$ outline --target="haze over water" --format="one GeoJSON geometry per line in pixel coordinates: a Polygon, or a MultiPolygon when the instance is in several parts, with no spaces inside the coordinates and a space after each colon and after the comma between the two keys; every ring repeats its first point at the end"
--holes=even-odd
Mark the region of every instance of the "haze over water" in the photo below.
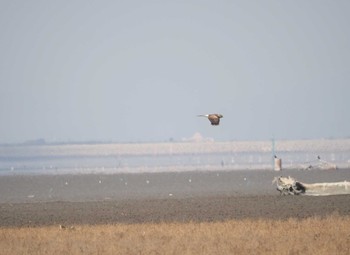
{"type": "Polygon", "coordinates": [[[221,171],[244,170],[273,170],[273,157],[275,153],[283,161],[283,169],[309,170],[314,169],[324,170],[350,167],[350,140],[315,140],[293,141],[277,141],[274,149],[271,141],[251,142],[201,142],[122,144],[88,144],[14,145],[0,146],[0,175],[24,174],[82,174],[143,173],[193,171],[221,171]]]}

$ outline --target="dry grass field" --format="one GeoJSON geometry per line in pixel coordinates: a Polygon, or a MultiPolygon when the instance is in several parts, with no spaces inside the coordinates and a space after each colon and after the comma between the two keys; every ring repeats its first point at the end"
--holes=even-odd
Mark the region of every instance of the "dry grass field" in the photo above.
{"type": "Polygon", "coordinates": [[[84,254],[277,254],[281,255],[286,254],[350,254],[350,216],[342,216],[334,214],[323,218],[319,217],[312,217],[304,219],[271,220],[265,219],[230,220],[221,222],[204,223],[158,223],[99,225],[83,225],[61,228],[57,225],[41,227],[19,228],[4,227],[0,228],[0,254],[84,254]]]}

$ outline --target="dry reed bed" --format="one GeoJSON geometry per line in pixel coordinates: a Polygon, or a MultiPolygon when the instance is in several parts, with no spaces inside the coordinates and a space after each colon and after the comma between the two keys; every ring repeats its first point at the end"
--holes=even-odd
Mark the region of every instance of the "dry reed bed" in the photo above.
{"type": "Polygon", "coordinates": [[[331,215],[325,218],[314,217],[300,220],[296,219],[280,220],[232,220],[223,222],[207,223],[186,223],[135,224],[99,225],[93,226],[89,225],[77,226],[72,228],[61,229],[57,226],[53,226],[33,228],[0,228],[0,254],[105,254],[277,254],[281,255],[286,254],[350,254],[350,216],[331,215]]]}

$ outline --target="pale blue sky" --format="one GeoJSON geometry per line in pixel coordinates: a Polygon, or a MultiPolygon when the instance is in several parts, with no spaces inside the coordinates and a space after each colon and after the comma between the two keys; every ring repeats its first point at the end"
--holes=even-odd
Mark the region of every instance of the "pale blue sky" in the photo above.
{"type": "Polygon", "coordinates": [[[179,140],[191,136],[196,132],[219,141],[232,140],[266,140],[273,136],[277,139],[334,138],[350,136],[350,14],[350,1],[303,0],[291,1],[150,1],[37,1],[0,0],[0,143],[22,141],[41,138],[51,141],[78,141],[95,140],[123,142],[179,140]],[[211,127],[208,121],[195,115],[220,112],[224,115],[220,127],[211,127]]]}

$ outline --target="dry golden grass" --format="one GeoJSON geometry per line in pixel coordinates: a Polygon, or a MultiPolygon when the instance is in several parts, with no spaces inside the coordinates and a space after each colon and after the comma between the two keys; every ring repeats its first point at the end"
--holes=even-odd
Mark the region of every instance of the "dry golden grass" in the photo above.
{"type": "Polygon", "coordinates": [[[301,220],[291,219],[282,221],[268,220],[232,220],[224,222],[208,223],[175,223],[120,225],[75,226],[72,230],[71,228],[61,229],[57,226],[53,226],[33,228],[0,228],[0,254],[92,254],[277,254],[281,255],[286,254],[350,254],[350,216],[344,217],[337,215],[333,215],[326,218],[315,217],[301,220]]]}

